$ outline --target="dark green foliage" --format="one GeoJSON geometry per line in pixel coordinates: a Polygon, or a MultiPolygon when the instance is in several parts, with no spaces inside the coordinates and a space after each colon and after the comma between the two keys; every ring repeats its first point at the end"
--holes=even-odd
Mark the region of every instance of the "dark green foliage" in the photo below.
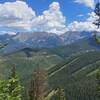
{"type": "Polygon", "coordinates": [[[16,70],[14,66],[11,71],[11,74],[8,81],[9,83],[8,84],[8,88],[9,92],[8,90],[9,96],[10,96],[12,100],[14,100],[12,99],[21,100],[22,96],[22,91],[23,87],[21,86],[20,81],[16,73],[16,70]]]}
{"type": "Polygon", "coordinates": [[[14,66],[11,72],[10,78],[7,80],[0,80],[0,100],[23,100],[21,99],[22,95],[22,85],[21,87],[20,82],[15,70],[14,66]]]}
{"type": "Polygon", "coordinates": [[[99,69],[96,74],[97,84],[97,95],[100,99],[100,69],[99,69]]]}
{"type": "Polygon", "coordinates": [[[97,96],[96,95],[96,82],[95,75],[97,70],[98,70],[100,63],[99,51],[98,53],[96,52],[88,52],[83,55],[83,54],[73,57],[70,58],[70,61],[69,59],[64,61],[64,63],[56,65],[56,66],[50,69],[52,71],[48,71],[52,74],[49,75],[49,79],[50,85],[54,88],[60,85],[64,87],[66,92],[66,96],[68,97],[68,100],[98,100],[97,96]],[[61,65],[63,66],[58,66],[61,65]]]}
{"type": "Polygon", "coordinates": [[[0,80],[0,100],[10,100],[8,99],[9,93],[8,92],[9,90],[7,85],[8,83],[8,81],[4,80],[0,80]]]}

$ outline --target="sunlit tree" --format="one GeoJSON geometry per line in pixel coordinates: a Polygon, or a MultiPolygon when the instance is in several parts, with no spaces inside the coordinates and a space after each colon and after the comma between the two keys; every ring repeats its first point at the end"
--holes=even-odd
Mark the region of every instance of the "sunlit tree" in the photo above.
{"type": "Polygon", "coordinates": [[[0,80],[0,100],[21,100],[22,95],[22,91],[23,87],[21,85],[18,77],[16,73],[15,67],[13,67],[11,71],[11,74],[8,80],[0,80]]]}
{"type": "Polygon", "coordinates": [[[54,95],[52,96],[51,100],[66,100],[65,93],[64,89],[60,87],[58,87],[55,91],[54,95]]]}

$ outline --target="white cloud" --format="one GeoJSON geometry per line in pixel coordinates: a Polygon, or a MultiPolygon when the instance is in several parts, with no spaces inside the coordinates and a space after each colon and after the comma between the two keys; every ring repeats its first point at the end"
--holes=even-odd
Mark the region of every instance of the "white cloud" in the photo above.
{"type": "Polygon", "coordinates": [[[92,12],[87,15],[90,16],[86,19],[87,20],[83,22],[79,21],[75,21],[68,25],[69,32],[70,31],[99,31],[100,29],[96,29],[98,28],[92,23],[95,22],[98,17],[96,16],[94,12],[92,12]]]}
{"type": "Polygon", "coordinates": [[[35,12],[29,7],[28,6],[25,2],[17,1],[12,3],[8,2],[4,3],[5,4],[0,4],[0,28],[13,28],[17,29],[22,28],[26,29],[26,30],[30,28],[29,25],[30,21],[34,18],[36,17],[35,12]]]}
{"type": "MultiPolygon", "coordinates": [[[[91,31],[96,29],[95,25],[93,25],[93,21],[96,20],[97,17],[96,16],[93,12],[88,14],[88,16],[89,16],[85,22],[77,21],[72,22],[72,23],[67,26],[66,23],[66,19],[62,13],[60,9],[60,6],[58,2],[54,2],[51,4],[50,4],[48,9],[44,11],[43,11],[42,15],[37,16],[35,11],[26,4],[25,2],[21,1],[18,1],[14,2],[7,2],[3,4],[0,4],[0,31],[3,32],[7,30],[7,31],[11,31],[15,32],[15,30],[20,31],[41,31],[54,33],[59,34],[61,34],[67,31],[91,31]]],[[[91,3],[90,0],[80,0],[76,0],[76,2],[82,2],[84,1],[84,3],[91,3]]],[[[80,17],[84,15],[79,15],[80,17]]]]}
{"type": "Polygon", "coordinates": [[[93,31],[95,27],[94,24],[93,26],[91,22],[79,22],[75,21],[68,26],[70,32],[71,31],[93,31]]]}
{"type": "Polygon", "coordinates": [[[43,12],[43,15],[39,16],[35,19],[34,19],[32,23],[33,23],[32,27],[33,25],[33,30],[35,26],[37,31],[38,30],[49,32],[52,32],[60,34],[66,31],[67,31],[66,24],[65,26],[66,20],[61,11],[60,12],[60,8],[59,3],[55,2],[53,2],[49,7],[49,9],[43,12]]]}
{"type": "Polygon", "coordinates": [[[76,17],[83,17],[85,15],[81,14],[76,17]]]}
{"type": "Polygon", "coordinates": [[[94,0],[75,0],[76,3],[83,4],[87,6],[88,7],[92,8],[93,9],[95,4],[94,0]]]}
{"type": "Polygon", "coordinates": [[[44,11],[42,15],[38,16],[36,15],[34,10],[28,6],[25,2],[21,1],[17,1],[15,2],[7,2],[3,4],[0,4],[0,30],[5,29],[12,29],[19,30],[36,31],[42,31],[55,33],[60,34],[66,31],[67,29],[65,24],[66,22],[65,18],[60,10],[60,6],[58,2],[53,2],[49,7],[49,9],[44,11]]]}

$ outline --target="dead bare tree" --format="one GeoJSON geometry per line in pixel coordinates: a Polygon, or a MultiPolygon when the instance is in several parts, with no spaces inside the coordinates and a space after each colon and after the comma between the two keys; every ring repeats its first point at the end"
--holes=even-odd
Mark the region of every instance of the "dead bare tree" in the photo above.
{"type": "Polygon", "coordinates": [[[36,68],[36,69],[33,74],[33,79],[31,80],[29,92],[29,100],[44,100],[46,92],[45,93],[47,86],[47,73],[45,69],[40,67],[36,68]]]}

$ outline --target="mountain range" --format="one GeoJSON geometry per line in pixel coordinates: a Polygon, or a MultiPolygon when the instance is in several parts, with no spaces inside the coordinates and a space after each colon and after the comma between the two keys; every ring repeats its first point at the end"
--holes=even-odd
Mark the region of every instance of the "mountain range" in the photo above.
{"type": "Polygon", "coordinates": [[[88,39],[92,37],[92,32],[73,32],[69,31],[71,32],[67,32],[61,35],[53,34],[55,33],[39,32],[33,32],[35,33],[29,32],[25,32],[13,34],[14,35],[8,34],[4,34],[0,35],[0,44],[7,44],[7,46],[5,48],[1,49],[1,52],[5,53],[3,54],[8,54],[19,51],[23,49],[30,49],[34,50],[36,49],[51,48],[55,48],[61,46],[68,45],[76,41],[78,41],[82,39],[88,39]]]}

